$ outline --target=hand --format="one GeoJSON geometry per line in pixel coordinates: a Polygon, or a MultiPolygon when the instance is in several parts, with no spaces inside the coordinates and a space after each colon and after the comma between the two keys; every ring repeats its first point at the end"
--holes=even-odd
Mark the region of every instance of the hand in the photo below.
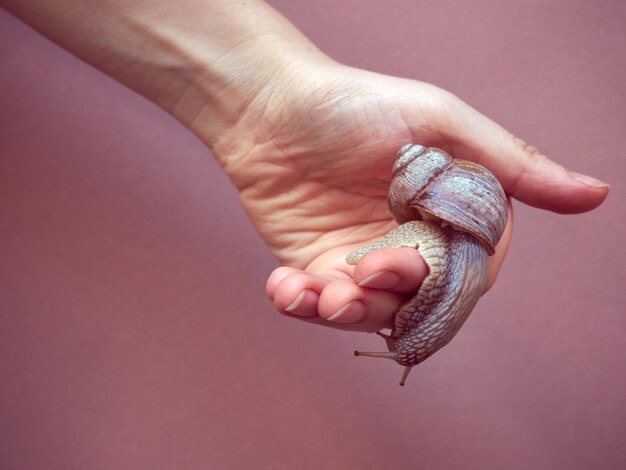
{"type": "MultiPolygon", "coordinates": [[[[240,192],[241,201],[252,222],[284,267],[277,269],[268,279],[267,292],[278,310],[308,321],[355,330],[374,331],[390,324],[392,314],[405,299],[416,290],[427,269],[415,249],[382,250],[365,256],[354,269],[345,263],[345,256],[355,247],[382,235],[394,226],[387,208],[386,195],[391,167],[398,149],[409,142],[442,148],[455,157],[481,162],[496,175],[509,195],[526,203],[559,212],[580,212],[594,208],[606,197],[609,186],[592,178],[566,171],[449,93],[424,83],[379,75],[342,66],[327,58],[284,18],[261,0],[251,0],[234,6],[229,0],[190,1],[182,8],[173,0],[146,0],[138,3],[119,0],[39,0],[35,1],[1,0],[3,6],[57,43],[164,108],[207,143],[240,192]]],[[[490,259],[489,284],[493,284],[509,243],[512,228],[510,222],[495,255],[490,259]]]]}
{"type": "MultiPolygon", "coordinates": [[[[267,284],[267,293],[279,311],[315,323],[355,330],[374,331],[390,326],[393,314],[417,289],[428,270],[415,249],[382,250],[368,254],[355,268],[346,264],[345,257],[353,249],[387,232],[396,225],[387,208],[387,193],[391,167],[399,148],[408,141],[441,148],[454,156],[483,164],[497,176],[508,194],[530,204],[560,212],[577,212],[595,207],[606,196],[606,185],[590,178],[571,174],[449,93],[425,83],[384,76],[345,67],[329,61],[295,64],[272,82],[270,88],[257,95],[265,97],[249,104],[239,121],[215,148],[216,153],[230,156],[224,166],[239,190],[241,201],[253,223],[272,251],[284,265],[272,273],[267,284]]],[[[494,282],[510,242],[512,216],[489,267],[489,286],[494,282]]]]}

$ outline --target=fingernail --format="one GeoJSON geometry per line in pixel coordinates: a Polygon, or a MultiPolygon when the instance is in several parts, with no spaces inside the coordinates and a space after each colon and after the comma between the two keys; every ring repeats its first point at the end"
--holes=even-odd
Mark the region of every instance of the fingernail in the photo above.
{"type": "Polygon", "coordinates": [[[572,178],[578,182],[595,189],[608,188],[611,186],[609,184],[587,175],[581,174],[571,171],[569,173],[572,178]]]}
{"type": "Polygon", "coordinates": [[[363,287],[383,289],[390,289],[396,287],[401,281],[400,277],[397,273],[390,271],[383,271],[371,275],[359,282],[358,285],[363,287]]]}
{"type": "Polygon", "coordinates": [[[287,307],[284,310],[289,313],[296,314],[294,315],[308,316],[308,312],[304,312],[300,313],[296,311],[297,309],[300,305],[305,297],[306,293],[307,295],[307,290],[305,289],[300,293],[292,303],[287,307]]]}
{"type": "Polygon", "coordinates": [[[329,321],[340,323],[351,324],[359,323],[365,320],[365,307],[362,302],[358,301],[352,301],[340,309],[334,314],[328,318],[328,322],[329,321]]]}

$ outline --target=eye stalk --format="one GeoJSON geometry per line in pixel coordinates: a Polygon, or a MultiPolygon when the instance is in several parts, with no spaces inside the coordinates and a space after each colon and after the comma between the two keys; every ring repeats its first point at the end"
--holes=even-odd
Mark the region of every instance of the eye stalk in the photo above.
{"type": "Polygon", "coordinates": [[[400,225],[380,239],[349,254],[345,261],[355,265],[363,255],[370,251],[383,248],[409,247],[416,248],[428,266],[428,273],[415,295],[396,311],[391,335],[380,334],[387,344],[388,352],[355,352],[355,355],[391,359],[405,367],[400,385],[404,384],[411,368],[429,357],[452,340],[470,314],[485,289],[487,279],[488,255],[492,255],[506,225],[508,212],[505,193],[497,180],[486,168],[474,163],[455,159],[440,149],[408,144],[401,149],[392,170],[393,174],[388,197],[390,210],[400,225]]]}

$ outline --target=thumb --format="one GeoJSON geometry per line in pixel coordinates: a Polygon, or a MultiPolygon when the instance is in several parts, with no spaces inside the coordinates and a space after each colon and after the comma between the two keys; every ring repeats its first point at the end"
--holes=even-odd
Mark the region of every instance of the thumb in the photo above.
{"type": "Polygon", "coordinates": [[[590,176],[580,174],[570,171],[541,154],[537,149],[524,142],[453,95],[450,95],[444,108],[446,116],[440,116],[439,131],[454,157],[471,160],[481,164],[491,170],[499,180],[507,194],[529,205],[562,213],[574,213],[588,211],[600,205],[609,192],[609,185],[590,176]]]}

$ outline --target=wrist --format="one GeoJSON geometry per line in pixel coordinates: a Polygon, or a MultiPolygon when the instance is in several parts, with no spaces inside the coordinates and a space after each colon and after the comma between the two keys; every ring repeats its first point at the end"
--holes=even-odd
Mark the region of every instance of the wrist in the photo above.
{"type": "Polygon", "coordinates": [[[252,0],[235,7],[227,0],[193,0],[189,5],[196,14],[179,14],[177,5],[161,0],[149,0],[146,6],[130,7],[122,13],[125,24],[122,29],[136,32],[138,47],[134,47],[133,74],[140,79],[133,84],[134,75],[123,81],[166,110],[201,138],[210,148],[223,166],[227,158],[234,153],[232,146],[239,139],[226,137],[238,129],[243,115],[263,106],[265,101],[280,88],[285,91],[290,72],[304,66],[307,62],[328,60],[312,43],[276,11],[262,1],[252,0]],[[153,3],[161,4],[163,8],[153,9],[153,3]]]}
{"type": "Polygon", "coordinates": [[[263,140],[261,136],[272,132],[271,127],[278,124],[277,114],[289,107],[290,102],[312,78],[314,68],[333,62],[313,46],[304,37],[302,42],[295,42],[271,35],[263,35],[240,45],[219,59],[208,64],[200,86],[202,90],[202,106],[188,126],[195,133],[207,144],[221,165],[227,172],[236,160],[241,160],[247,152],[246,148],[263,140]]]}
{"type": "Polygon", "coordinates": [[[179,2],[171,0],[144,0],[137,2],[117,0],[35,0],[28,2],[17,0],[4,0],[3,4],[8,10],[69,51],[147,98],[171,114],[198,135],[213,151],[223,165],[234,151],[228,148],[238,139],[225,136],[235,135],[234,129],[252,102],[261,103],[272,88],[278,89],[290,70],[300,63],[325,57],[303,35],[275,10],[260,0],[250,0],[234,3],[229,0],[187,0],[182,8],[179,2]]]}

